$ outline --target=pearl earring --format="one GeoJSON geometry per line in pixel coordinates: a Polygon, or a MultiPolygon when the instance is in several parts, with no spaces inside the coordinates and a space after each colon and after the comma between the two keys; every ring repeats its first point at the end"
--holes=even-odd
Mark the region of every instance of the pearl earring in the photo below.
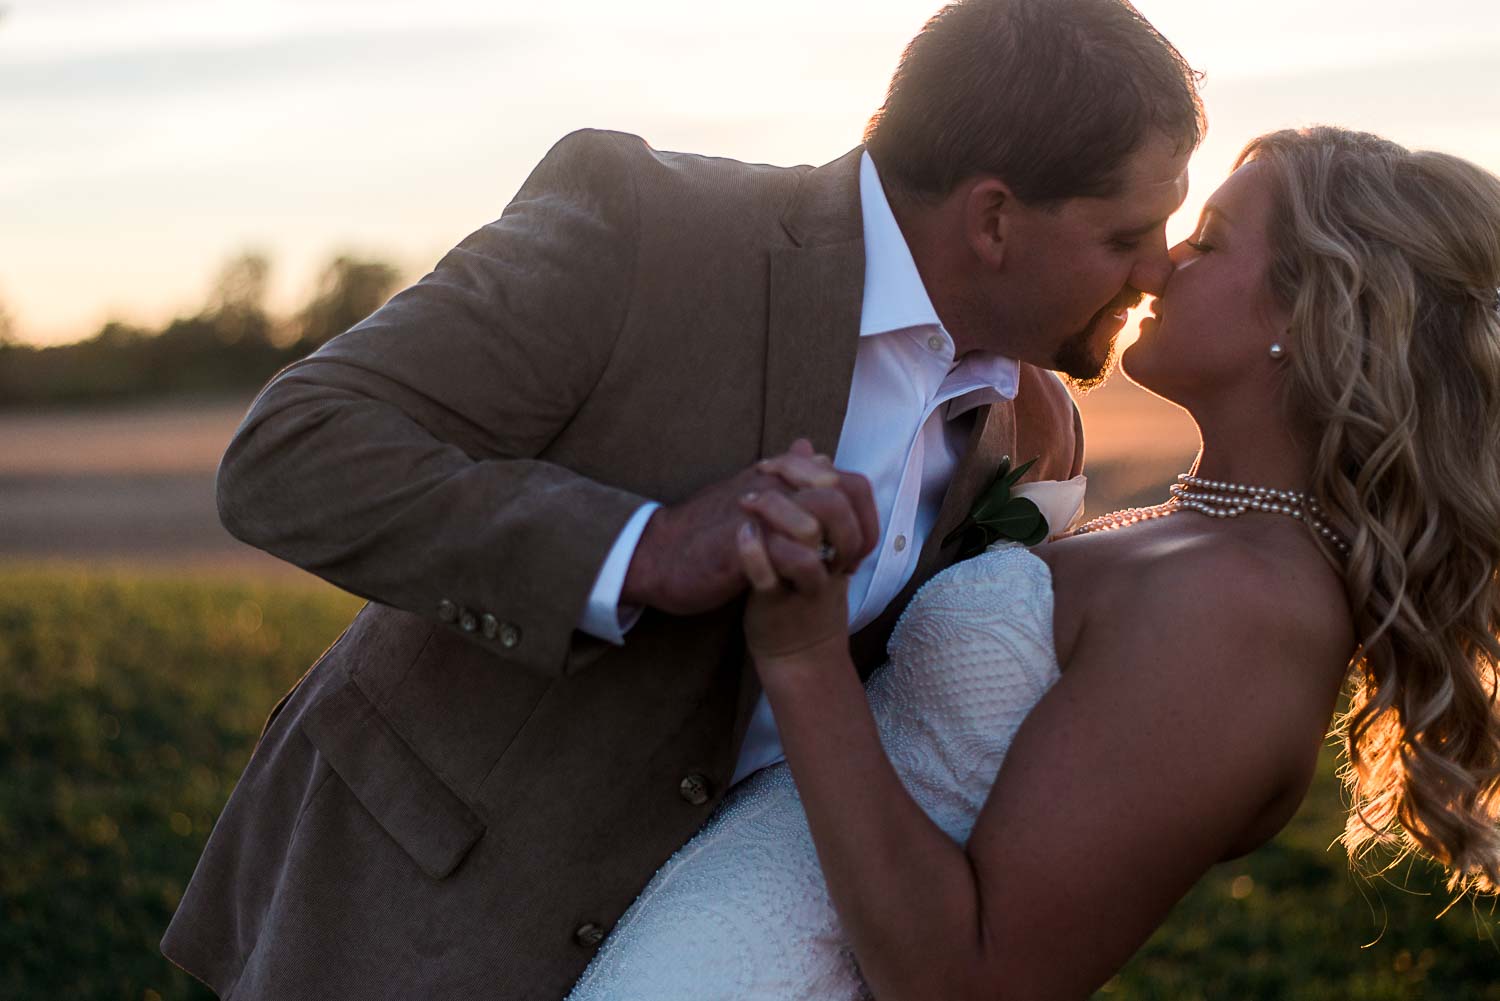
{"type": "Polygon", "coordinates": [[[1269,353],[1272,358],[1276,360],[1280,360],[1285,357],[1286,351],[1284,347],[1279,343],[1274,343],[1270,346],[1269,353]]]}

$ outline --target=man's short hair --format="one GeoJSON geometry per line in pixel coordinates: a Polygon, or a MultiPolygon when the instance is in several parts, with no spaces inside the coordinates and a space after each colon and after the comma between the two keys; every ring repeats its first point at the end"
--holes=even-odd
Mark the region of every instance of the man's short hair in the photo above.
{"type": "Polygon", "coordinates": [[[1197,86],[1202,75],[1126,0],[959,0],[940,9],[909,44],[893,76],[885,103],[866,126],[865,143],[885,179],[901,194],[925,200],[941,198],[969,176],[988,175],[1001,178],[1023,202],[1045,204],[1082,196],[1108,197],[1118,192],[1122,162],[1156,131],[1177,142],[1181,152],[1197,148],[1207,127],[1197,86]]]}

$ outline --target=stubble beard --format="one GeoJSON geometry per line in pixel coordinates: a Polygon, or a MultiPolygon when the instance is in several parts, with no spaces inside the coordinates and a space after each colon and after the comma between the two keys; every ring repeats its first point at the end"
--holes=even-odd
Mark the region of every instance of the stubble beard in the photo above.
{"type": "Polygon", "coordinates": [[[1136,308],[1145,298],[1144,293],[1127,285],[1111,302],[1097,312],[1085,327],[1064,341],[1056,353],[1054,367],[1076,395],[1085,395],[1104,384],[1113,370],[1118,352],[1118,338],[1124,327],[1114,332],[1101,346],[1098,331],[1102,325],[1113,321],[1114,314],[1136,308]]]}
{"type": "Polygon", "coordinates": [[[1067,339],[1056,354],[1054,367],[1075,395],[1085,395],[1106,383],[1114,367],[1118,352],[1118,335],[1111,336],[1102,347],[1096,346],[1095,328],[1102,318],[1067,339]]]}

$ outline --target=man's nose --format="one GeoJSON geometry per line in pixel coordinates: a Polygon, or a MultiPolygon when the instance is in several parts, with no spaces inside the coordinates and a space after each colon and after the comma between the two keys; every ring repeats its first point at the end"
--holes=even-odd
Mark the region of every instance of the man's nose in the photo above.
{"type": "Polygon", "coordinates": [[[1155,296],[1161,294],[1176,265],[1176,261],[1163,240],[1153,251],[1139,260],[1133,273],[1131,284],[1142,292],[1155,296]]]}

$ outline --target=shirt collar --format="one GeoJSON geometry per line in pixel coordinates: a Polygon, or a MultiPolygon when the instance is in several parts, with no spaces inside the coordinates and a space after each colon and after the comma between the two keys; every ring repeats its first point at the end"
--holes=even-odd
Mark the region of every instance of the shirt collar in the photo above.
{"type": "MultiPolygon", "coordinates": [[[[872,158],[867,150],[861,154],[860,189],[866,262],[860,330],[861,338],[922,326],[943,328],[908,246],[891,209],[872,158]]],[[[994,353],[972,352],[957,364],[952,377],[960,375],[998,393],[1001,398],[1014,399],[1019,387],[1019,364],[1014,360],[994,353]]],[[[981,392],[952,401],[964,410],[993,400],[993,394],[981,392]]],[[[950,416],[956,416],[951,405],[950,416]]]]}
{"type": "Polygon", "coordinates": [[[870,154],[866,150],[861,157],[860,188],[866,258],[860,336],[865,337],[917,326],[942,326],[920,276],[911,253],[892,211],[870,154]]]}
{"type": "Polygon", "coordinates": [[[946,418],[951,419],[979,406],[1016,398],[1019,387],[1019,363],[1000,355],[975,353],[968,356],[957,365],[949,377],[949,383],[956,383],[963,387],[961,393],[947,403],[946,418]]]}

